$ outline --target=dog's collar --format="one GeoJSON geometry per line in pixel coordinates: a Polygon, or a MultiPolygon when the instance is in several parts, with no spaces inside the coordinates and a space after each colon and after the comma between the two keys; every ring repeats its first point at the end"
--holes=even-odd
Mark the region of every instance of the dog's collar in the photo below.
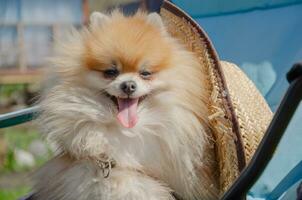
{"type": "MultiPolygon", "coordinates": [[[[102,170],[103,176],[104,178],[108,178],[110,175],[112,168],[115,168],[116,166],[116,161],[112,158],[108,157],[106,154],[102,154],[101,158],[96,159],[95,161],[98,167],[102,170]]],[[[132,171],[133,171],[152,177],[153,179],[157,179],[156,177],[151,175],[140,169],[136,169],[127,167],[123,169],[126,169],[132,171]]],[[[176,200],[183,200],[176,192],[172,192],[172,194],[176,200]]]]}
{"type": "MultiPolygon", "coordinates": [[[[102,154],[97,158],[91,158],[99,168],[102,171],[103,175],[104,178],[108,178],[110,175],[112,169],[117,167],[117,163],[114,159],[110,157],[106,154],[102,154]]],[[[120,167],[120,169],[135,172],[139,172],[137,173],[143,174],[147,176],[149,176],[155,179],[158,179],[154,176],[150,174],[152,173],[147,173],[145,170],[136,168],[128,167],[120,167]]]]}
{"type": "Polygon", "coordinates": [[[112,158],[111,158],[105,154],[103,154],[97,159],[95,159],[95,162],[98,167],[102,170],[103,176],[104,178],[108,178],[111,172],[112,168],[114,168],[116,165],[116,161],[112,158]]]}

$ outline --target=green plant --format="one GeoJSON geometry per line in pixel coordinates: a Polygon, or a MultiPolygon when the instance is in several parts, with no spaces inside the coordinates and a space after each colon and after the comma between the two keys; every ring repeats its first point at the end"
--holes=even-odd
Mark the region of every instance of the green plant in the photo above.
{"type": "Polygon", "coordinates": [[[25,84],[8,84],[6,85],[0,85],[0,98],[3,97],[8,97],[12,95],[14,93],[19,91],[23,91],[25,87],[25,84]]]}
{"type": "Polygon", "coordinates": [[[18,126],[1,130],[0,135],[1,133],[8,147],[7,152],[5,158],[5,163],[4,167],[0,171],[0,178],[2,182],[2,186],[6,181],[11,181],[10,177],[11,174],[15,174],[16,180],[12,181],[8,186],[4,184],[5,187],[3,188],[0,187],[0,200],[14,200],[18,199],[23,196],[24,196],[30,192],[30,187],[31,183],[26,181],[22,185],[21,182],[18,182],[18,179],[23,179],[24,175],[45,163],[46,159],[47,161],[51,155],[49,150],[49,154],[44,157],[39,157],[35,158],[35,165],[31,168],[18,166],[17,162],[16,162],[14,153],[15,149],[22,149],[28,151],[30,143],[37,139],[41,139],[40,133],[35,129],[30,126],[22,125],[23,126],[18,126]]]}
{"type": "MultiPolygon", "coordinates": [[[[28,151],[29,146],[31,142],[37,139],[40,139],[41,137],[40,133],[35,129],[26,127],[11,127],[13,128],[8,128],[3,130],[4,138],[6,142],[8,147],[8,151],[6,155],[4,167],[3,166],[2,172],[8,173],[9,172],[16,172],[27,171],[31,168],[19,166],[16,161],[15,159],[14,152],[15,149],[20,149],[28,151]]],[[[49,149],[49,153],[47,156],[43,157],[37,157],[35,158],[36,164],[34,167],[35,168],[40,166],[48,160],[51,155],[51,151],[49,149]]]]}
{"type": "Polygon", "coordinates": [[[14,171],[16,168],[16,162],[14,157],[14,153],[12,149],[9,149],[6,156],[4,164],[4,170],[9,171],[14,171]]]}
{"type": "Polygon", "coordinates": [[[0,189],[0,200],[14,200],[18,199],[23,196],[27,195],[30,191],[30,187],[24,186],[23,187],[19,187],[11,189],[0,189]]]}

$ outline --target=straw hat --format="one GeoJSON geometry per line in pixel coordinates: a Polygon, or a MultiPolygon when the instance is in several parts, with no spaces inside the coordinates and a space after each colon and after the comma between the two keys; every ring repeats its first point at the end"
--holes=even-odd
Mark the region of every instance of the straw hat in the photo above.
{"type": "Polygon", "coordinates": [[[183,11],[166,0],[161,7],[160,13],[167,28],[169,33],[185,44],[189,50],[196,54],[200,62],[200,68],[208,77],[206,85],[208,86],[208,107],[210,115],[209,118],[213,132],[213,137],[215,141],[216,154],[216,158],[219,168],[219,176],[220,190],[221,194],[225,192],[238,176],[243,168],[247,165],[254,153],[272,117],[272,112],[259,92],[254,85],[240,69],[234,64],[219,60],[218,56],[213,46],[208,37],[201,27],[190,17],[183,11]]]}

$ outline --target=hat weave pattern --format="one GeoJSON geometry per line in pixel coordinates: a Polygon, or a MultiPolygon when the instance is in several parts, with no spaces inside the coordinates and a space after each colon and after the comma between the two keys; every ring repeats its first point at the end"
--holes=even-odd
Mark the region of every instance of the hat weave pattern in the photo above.
{"type": "Polygon", "coordinates": [[[220,193],[223,194],[232,184],[239,175],[242,170],[250,160],[263,136],[269,122],[270,122],[272,114],[265,101],[254,85],[238,67],[231,63],[220,61],[208,37],[197,23],[181,10],[169,2],[164,2],[160,12],[168,32],[173,37],[177,39],[196,55],[200,63],[200,69],[207,77],[207,81],[203,85],[208,92],[208,117],[212,132],[212,136],[215,142],[216,154],[216,159],[219,171],[219,179],[220,193]]]}

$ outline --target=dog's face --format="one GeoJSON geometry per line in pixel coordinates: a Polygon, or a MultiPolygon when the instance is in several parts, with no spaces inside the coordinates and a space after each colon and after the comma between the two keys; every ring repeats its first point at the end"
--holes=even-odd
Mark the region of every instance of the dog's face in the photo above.
{"type": "Polygon", "coordinates": [[[152,94],[160,92],[165,86],[166,80],[161,77],[161,73],[171,66],[172,48],[159,15],[155,14],[143,15],[145,14],[137,14],[131,17],[125,17],[118,13],[114,14],[110,17],[100,13],[94,13],[91,17],[91,32],[85,39],[85,48],[83,58],[83,65],[86,70],[83,72],[86,82],[90,87],[103,93],[105,98],[109,98],[112,102],[112,106],[116,107],[118,121],[125,127],[131,128],[138,122],[138,107],[145,101],[143,100],[152,98],[152,94]]]}

